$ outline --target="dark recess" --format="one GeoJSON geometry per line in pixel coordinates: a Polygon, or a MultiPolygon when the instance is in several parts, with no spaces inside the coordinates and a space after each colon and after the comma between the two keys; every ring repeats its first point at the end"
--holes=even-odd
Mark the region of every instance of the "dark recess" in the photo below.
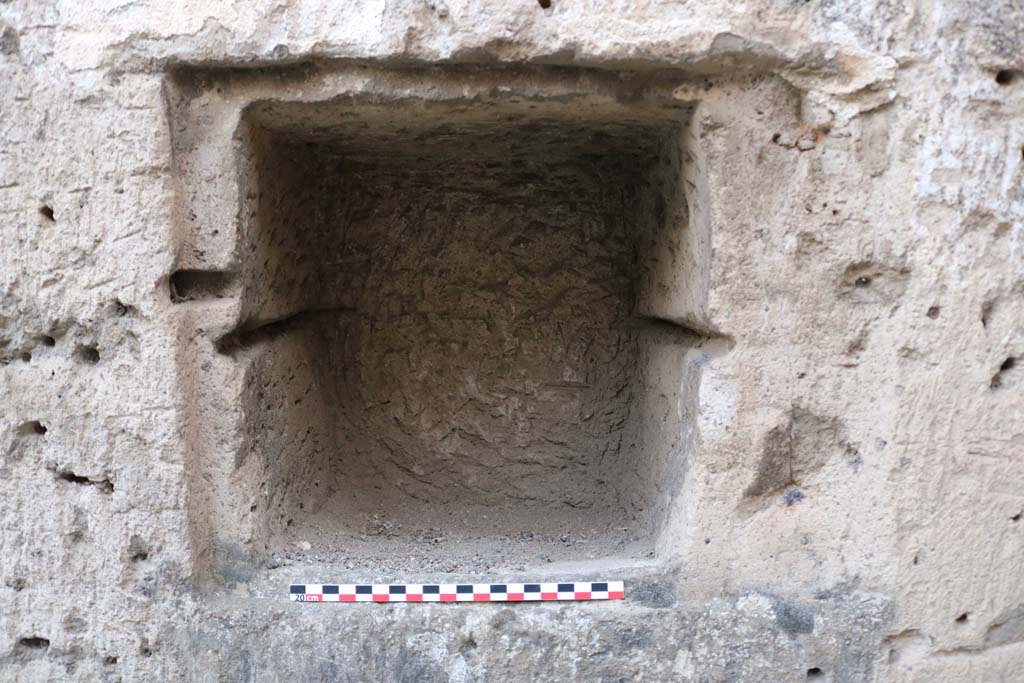
{"type": "Polygon", "coordinates": [[[996,389],[1002,386],[1003,382],[1003,373],[1010,371],[1016,366],[1016,359],[1012,356],[1006,358],[1000,366],[999,370],[993,375],[990,381],[990,389],[996,389]]]}
{"type": "Polygon", "coordinates": [[[75,354],[79,360],[88,364],[97,364],[101,358],[97,347],[93,345],[78,345],[76,348],[75,354]]]}
{"type": "Polygon", "coordinates": [[[225,297],[235,280],[235,275],[229,272],[182,269],[174,272],[170,278],[170,297],[172,302],[179,303],[190,301],[225,297]]]}
{"type": "Polygon", "coordinates": [[[1009,69],[1004,69],[997,72],[995,76],[995,80],[998,85],[1003,86],[1009,85],[1015,81],[1018,75],[1016,71],[1009,69]]]}
{"type": "Polygon", "coordinates": [[[42,435],[47,432],[47,428],[38,421],[30,421],[23,424],[19,430],[22,434],[31,434],[42,435]]]}
{"type": "Polygon", "coordinates": [[[74,484],[94,486],[98,488],[101,493],[109,494],[113,492],[114,488],[112,482],[105,478],[104,479],[94,480],[87,477],[80,476],[69,470],[63,470],[58,472],[56,476],[59,480],[74,484]]]}
{"type": "Polygon", "coordinates": [[[33,636],[20,639],[17,643],[23,647],[33,649],[39,649],[48,648],[51,642],[46,638],[38,636],[33,636]]]}

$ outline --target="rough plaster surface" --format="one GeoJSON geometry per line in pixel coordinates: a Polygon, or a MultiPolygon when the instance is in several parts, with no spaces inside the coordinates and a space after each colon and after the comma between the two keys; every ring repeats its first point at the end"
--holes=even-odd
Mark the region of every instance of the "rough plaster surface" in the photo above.
{"type": "Polygon", "coordinates": [[[1018,2],[724,2],[680,3],[384,2],[3,2],[0,11],[0,680],[374,680],[1011,681],[1024,669],[1024,390],[1024,132],[1024,11],[1018,2]],[[320,607],[283,602],[288,581],[413,579],[611,573],[627,581],[627,601],[607,605],[320,607]],[[538,387],[563,370],[596,373],[587,398],[548,396],[538,387]],[[573,290],[530,326],[501,304],[532,302],[565,286],[573,290]],[[600,470],[594,444],[620,443],[606,427],[625,417],[637,436],[600,470]],[[303,220],[294,244],[273,242],[274,210],[303,220]],[[481,434],[537,483],[515,489],[481,434]],[[519,408],[498,419],[512,389],[539,410],[524,436],[519,408]],[[607,406],[610,422],[592,432],[571,427],[590,404],[607,406]],[[485,107],[494,100],[522,115],[495,129],[485,107]],[[671,128],[644,107],[647,101],[679,103],[671,128]],[[466,442],[447,451],[433,424],[463,429],[466,442]],[[310,526],[290,540],[276,503],[310,526]],[[507,370],[485,347],[499,340],[515,345],[507,370]],[[486,284],[518,277],[524,286],[488,299],[486,284]],[[501,164],[475,171],[474,138],[501,164]],[[533,458],[532,433],[566,437],[533,458]],[[452,319],[494,307],[483,330],[452,319]],[[604,287],[614,295],[583,314],[578,303],[604,287]],[[414,500],[409,523],[377,510],[414,500]],[[460,422],[454,399],[471,397],[477,419],[460,422]],[[581,332],[599,340],[594,356],[572,351],[581,332]],[[450,336],[478,347],[470,356],[442,348],[450,336]],[[304,184],[297,177],[340,160],[344,166],[304,184]],[[305,410],[289,407],[300,388],[316,387],[305,410]],[[338,491],[318,494],[295,484],[313,478],[338,491]],[[383,349],[408,342],[409,353],[390,363],[383,349]],[[473,513],[477,505],[501,511],[493,525],[473,513]],[[419,515],[466,516],[453,528],[419,515]],[[439,107],[452,109],[453,129],[439,129],[439,107]],[[605,400],[613,385],[631,387],[630,398],[605,400]],[[542,245],[521,257],[518,233],[542,245]],[[353,428],[362,457],[337,435],[353,428]],[[355,485],[379,476],[381,495],[355,485]],[[549,478],[538,473],[551,462],[568,464],[549,478]],[[487,380],[473,388],[462,362],[487,380]],[[439,246],[449,259],[414,257],[439,246]],[[609,362],[614,334],[626,343],[609,362]],[[354,239],[330,241],[346,224],[354,239]],[[360,136],[344,125],[371,123],[360,136]]]}

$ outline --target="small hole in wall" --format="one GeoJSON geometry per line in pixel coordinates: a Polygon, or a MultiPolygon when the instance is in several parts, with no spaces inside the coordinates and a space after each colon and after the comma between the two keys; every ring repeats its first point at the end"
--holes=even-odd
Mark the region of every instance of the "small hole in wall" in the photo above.
{"type": "Polygon", "coordinates": [[[1015,71],[1009,69],[1005,69],[997,72],[995,76],[995,80],[998,85],[1003,86],[1009,85],[1016,79],[1017,75],[1015,71]]]}
{"type": "Polygon", "coordinates": [[[1016,522],[1020,521],[1022,517],[1022,514],[1023,513],[1019,512],[1010,517],[1010,521],[1015,522],[1016,522]]]}
{"type": "Polygon", "coordinates": [[[51,642],[46,638],[38,636],[33,636],[31,637],[21,638],[18,642],[19,645],[26,648],[39,649],[48,648],[51,642]]]}
{"type": "Polygon", "coordinates": [[[22,352],[20,356],[21,360],[24,362],[30,362],[32,359],[32,354],[29,352],[22,352]]]}
{"type": "Polygon", "coordinates": [[[115,298],[111,303],[111,310],[115,316],[122,317],[130,313],[134,308],[115,298]]]}
{"type": "Polygon", "coordinates": [[[47,428],[40,422],[35,420],[24,423],[19,429],[19,432],[26,434],[31,434],[42,435],[47,432],[47,428]]]}
{"type": "Polygon", "coordinates": [[[55,222],[55,217],[54,210],[49,205],[44,205],[39,208],[39,213],[46,219],[50,222],[55,222]]]}
{"type": "Polygon", "coordinates": [[[817,667],[812,667],[807,670],[806,675],[807,680],[819,680],[824,678],[824,673],[821,668],[817,667]]]}
{"type": "Polygon", "coordinates": [[[999,370],[993,375],[990,381],[990,389],[996,389],[1002,386],[1003,382],[1003,373],[1007,372],[1015,367],[1016,361],[1014,357],[1008,357],[1000,366],[999,370]]]}
{"type": "Polygon", "coordinates": [[[931,306],[928,310],[926,314],[928,318],[934,319],[938,318],[940,314],[940,306],[931,306]]]}
{"type": "Polygon", "coordinates": [[[55,338],[49,335],[42,335],[37,338],[41,344],[48,347],[52,347],[56,345],[56,341],[55,338]]]}
{"type": "Polygon", "coordinates": [[[104,659],[104,664],[108,666],[115,666],[118,662],[118,657],[114,656],[109,656],[104,659]]]}
{"type": "Polygon", "coordinates": [[[863,287],[869,287],[872,281],[870,277],[866,276],[859,276],[855,281],[855,286],[863,288],[863,287]]]}
{"type": "Polygon", "coordinates": [[[235,273],[220,271],[209,271],[190,269],[182,269],[172,273],[169,280],[170,296],[172,302],[179,303],[196,300],[223,298],[228,295],[231,288],[235,282],[235,273]]]}
{"type": "Polygon", "coordinates": [[[966,624],[969,620],[969,613],[964,612],[955,619],[955,623],[961,625],[966,624]]]}
{"type": "Polygon", "coordinates": [[[538,3],[542,9],[549,9],[551,6],[551,0],[538,0],[538,3]]]}
{"type": "Polygon", "coordinates": [[[81,361],[90,364],[96,364],[100,359],[100,355],[96,346],[92,345],[77,345],[75,352],[76,357],[81,361]]]}

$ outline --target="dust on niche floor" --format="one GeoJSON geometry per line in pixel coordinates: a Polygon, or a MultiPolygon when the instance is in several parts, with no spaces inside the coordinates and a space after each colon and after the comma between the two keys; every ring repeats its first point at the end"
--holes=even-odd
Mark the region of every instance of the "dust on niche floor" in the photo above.
{"type": "Polygon", "coordinates": [[[520,531],[511,531],[507,518],[510,512],[500,507],[439,506],[428,512],[421,508],[381,508],[377,511],[352,509],[340,511],[343,501],[334,500],[328,509],[296,521],[272,539],[271,554],[266,566],[271,569],[291,564],[329,566],[341,569],[388,574],[415,572],[429,573],[485,573],[497,570],[520,571],[566,561],[576,562],[642,554],[630,547],[643,545],[642,540],[623,520],[608,521],[595,516],[592,523],[578,519],[561,519],[553,525],[550,514],[516,512],[515,522],[520,531]],[[349,515],[348,530],[340,530],[337,523],[338,514],[349,515]]]}

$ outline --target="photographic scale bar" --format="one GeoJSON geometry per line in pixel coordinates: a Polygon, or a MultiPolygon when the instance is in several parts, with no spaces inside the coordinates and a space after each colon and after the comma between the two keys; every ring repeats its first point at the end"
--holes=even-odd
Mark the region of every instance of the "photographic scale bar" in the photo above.
{"type": "Polygon", "coordinates": [[[374,602],[378,603],[463,602],[580,601],[624,599],[624,581],[605,581],[600,582],[520,583],[479,584],[292,584],[289,588],[290,601],[299,602],[374,602]]]}

